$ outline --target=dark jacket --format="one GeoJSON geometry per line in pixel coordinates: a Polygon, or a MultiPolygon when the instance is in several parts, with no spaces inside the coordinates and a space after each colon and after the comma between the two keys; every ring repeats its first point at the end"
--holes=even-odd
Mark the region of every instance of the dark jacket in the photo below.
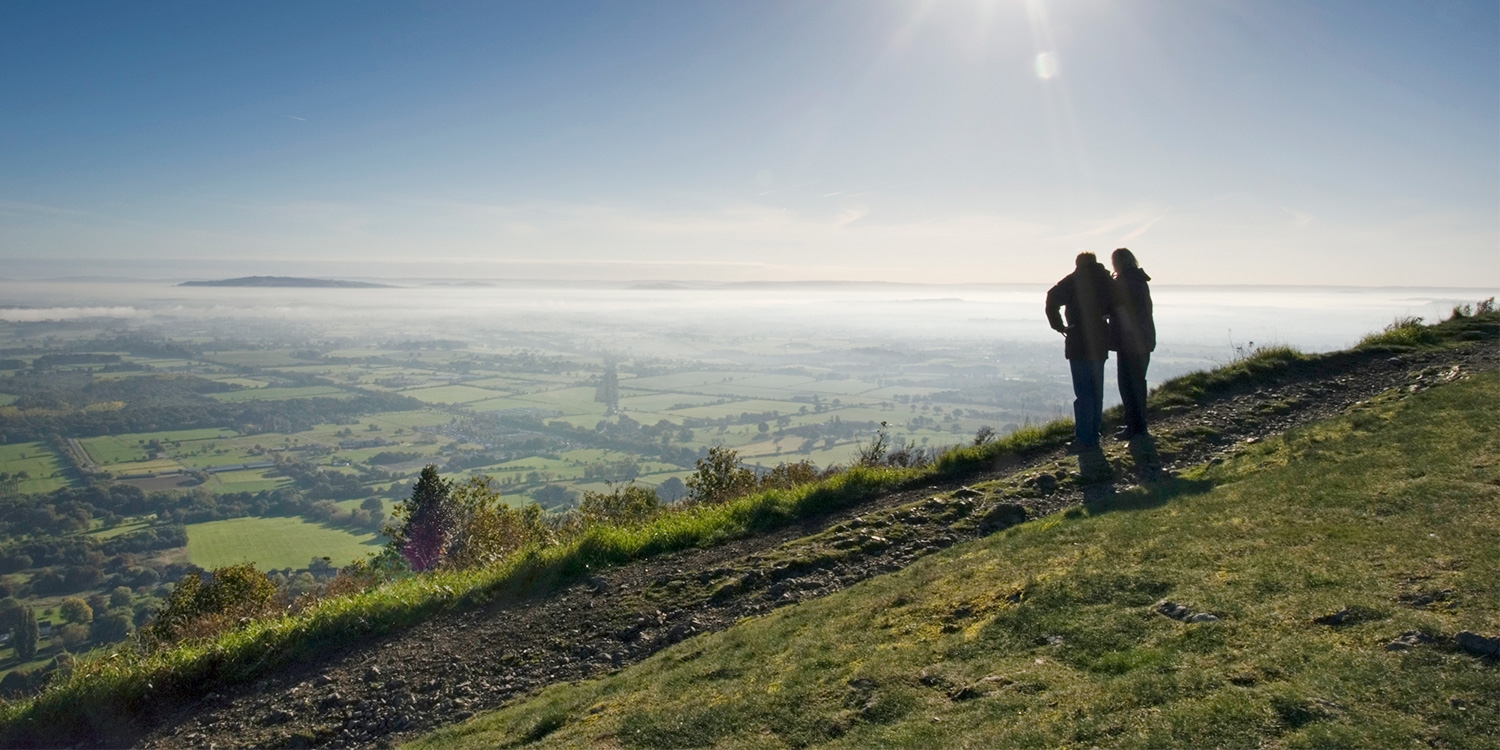
{"type": "Polygon", "coordinates": [[[1114,311],[1110,319],[1111,350],[1130,353],[1148,353],[1154,351],[1156,344],[1156,334],[1153,316],[1153,307],[1148,284],[1150,277],[1140,268],[1125,269],[1113,281],[1114,311]]]}
{"type": "Polygon", "coordinates": [[[1098,262],[1079,267],[1049,290],[1046,300],[1046,315],[1052,328],[1066,333],[1065,356],[1071,360],[1104,360],[1108,358],[1109,344],[1108,318],[1113,306],[1112,279],[1104,266],[1098,262]],[[1058,313],[1059,306],[1065,309],[1066,327],[1058,313]]]}

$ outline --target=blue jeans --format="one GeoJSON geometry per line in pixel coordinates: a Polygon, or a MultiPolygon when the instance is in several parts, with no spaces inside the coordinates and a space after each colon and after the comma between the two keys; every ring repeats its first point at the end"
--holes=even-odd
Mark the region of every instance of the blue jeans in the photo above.
{"type": "Polygon", "coordinates": [[[1121,351],[1117,355],[1118,371],[1118,384],[1122,402],[1123,419],[1125,430],[1132,434],[1144,434],[1148,433],[1146,411],[1147,389],[1146,375],[1150,359],[1150,353],[1134,353],[1121,351]]]}
{"type": "Polygon", "coordinates": [[[1075,396],[1074,406],[1075,420],[1075,442],[1081,446],[1090,447],[1099,445],[1102,416],[1104,373],[1105,360],[1069,360],[1075,396]]]}

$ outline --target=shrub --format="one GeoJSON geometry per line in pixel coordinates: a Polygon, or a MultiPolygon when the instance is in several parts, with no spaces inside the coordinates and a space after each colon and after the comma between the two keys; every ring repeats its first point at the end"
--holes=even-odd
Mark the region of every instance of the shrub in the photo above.
{"type": "Polygon", "coordinates": [[[1381,332],[1365,336],[1358,345],[1359,348],[1413,348],[1437,344],[1439,340],[1438,334],[1432,327],[1424,325],[1422,317],[1406,316],[1397,318],[1381,332]]]}
{"type": "Polygon", "coordinates": [[[555,541],[555,536],[543,517],[543,511],[535,502],[519,509],[508,506],[495,491],[491,478],[474,476],[451,490],[454,530],[445,548],[441,563],[445,568],[464,569],[481,567],[495,563],[529,544],[548,545],[555,541]]]}
{"type": "Polygon", "coordinates": [[[758,483],[753,472],[740,466],[737,454],[734,450],[721,446],[710,447],[707,457],[696,460],[696,472],[685,482],[691,502],[710,504],[723,502],[747,494],[755,489],[758,483]]]}
{"type": "Polygon", "coordinates": [[[837,474],[841,470],[836,465],[820,471],[813,462],[806,460],[800,462],[779,464],[759,479],[759,490],[778,489],[789,489],[802,485],[813,483],[837,474]]]}
{"type": "Polygon", "coordinates": [[[143,632],[146,641],[153,645],[165,645],[184,638],[209,636],[231,629],[244,620],[268,614],[273,608],[277,590],[267,577],[256,569],[253,562],[214,569],[207,584],[199,575],[191,573],[181,579],[174,588],[165,606],[143,632]]]}
{"type": "Polygon", "coordinates": [[[585,492],[578,513],[585,524],[605,523],[629,526],[640,524],[655,516],[662,506],[654,489],[638,485],[629,484],[621,486],[612,486],[609,493],[585,492]]]}
{"type": "Polygon", "coordinates": [[[869,467],[922,468],[932,463],[937,457],[937,451],[922,447],[911,441],[893,445],[890,440],[887,422],[882,421],[880,427],[870,441],[857,448],[855,462],[857,466],[869,467]]]}

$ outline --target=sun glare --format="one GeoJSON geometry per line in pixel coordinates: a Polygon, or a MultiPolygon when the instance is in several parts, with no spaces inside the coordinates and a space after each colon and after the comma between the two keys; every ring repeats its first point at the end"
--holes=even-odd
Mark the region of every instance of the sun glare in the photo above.
{"type": "Polygon", "coordinates": [[[1052,79],[1057,73],[1057,63],[1056,58],[1053,54],[1046,52],[1041,52],[1036,55],[1034,63],[1035,72],[1038,77],[1044,80],[1052,79]]]}

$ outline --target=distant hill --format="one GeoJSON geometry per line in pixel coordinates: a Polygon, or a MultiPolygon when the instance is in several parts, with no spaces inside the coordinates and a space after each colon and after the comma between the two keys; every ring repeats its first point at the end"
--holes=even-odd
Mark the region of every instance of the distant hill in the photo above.
{"type": "Polygon", "coordinates": [[[312,288],[393,288],[389,285],[367,282],[361,282],[331,279],[318,279],[294,277],[266,276],[252,276],[231,279],[181,282],[178,286],[239,287],[289,287],[312,288]]]}

